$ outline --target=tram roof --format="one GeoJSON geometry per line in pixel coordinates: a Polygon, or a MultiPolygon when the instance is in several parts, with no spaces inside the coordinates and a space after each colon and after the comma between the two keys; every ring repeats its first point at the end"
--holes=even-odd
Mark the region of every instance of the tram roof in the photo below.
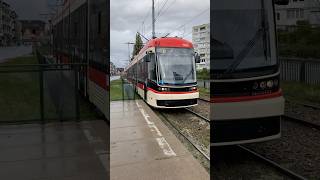
{"type": "Polygon", "coordinates": [[[126,72],[126,70],[137,62],[137,57],[140,55],[149,48],[155,47],[159,47],[176,48],[193,48],[193,44],[189,41],[178,37],[163,37],[161,38],[157,38],[149,40],[146,44],[140,51],[139,53],[135,58],[125,69],[126,72]]]}
{"type": "Polygon", "coordinates": [[[149,40],[146,44],[141,50],[139,53],[139,54],[146,50],[147,49],[151,47],[165,47],[182,48],[193,48],[193,44],[189,41],[181,38],[175,37],[164,37],[162,38],[157,38],[149,40]]]}

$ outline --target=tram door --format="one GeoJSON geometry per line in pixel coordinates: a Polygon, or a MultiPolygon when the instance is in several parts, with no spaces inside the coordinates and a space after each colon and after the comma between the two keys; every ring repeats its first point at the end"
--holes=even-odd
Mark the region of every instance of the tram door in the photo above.
{"type": "Polygon", "coordinates": [[[143,60],[142,67],[143,65],[142,69],[142,73],[144,82],[144,100],[147,101],[147,96],[148,80],[148,65],[147,58],[149,57],[145,56],[145,58],[143,60]]]}

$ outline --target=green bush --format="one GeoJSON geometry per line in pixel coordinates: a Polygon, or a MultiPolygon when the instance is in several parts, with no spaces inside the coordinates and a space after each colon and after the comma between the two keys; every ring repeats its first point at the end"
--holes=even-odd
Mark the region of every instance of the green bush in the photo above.
{"type": "Polygon", "coordinates": [[[310,24],[308,22],[304,21],[298,21],[294,31],[286,31],[280,30],[278,31],[279,53],[280,56],[289,57],[313,58],[320,58],[320,28],[312,28],[310,24]]]}
{"type": "Polygon", "coordinates": [[[200,70],[197,71],[197,79],[206,80],[210,79],[210,74],[209,69],[208,71],[205,67],[204,69],[200,70]]]}

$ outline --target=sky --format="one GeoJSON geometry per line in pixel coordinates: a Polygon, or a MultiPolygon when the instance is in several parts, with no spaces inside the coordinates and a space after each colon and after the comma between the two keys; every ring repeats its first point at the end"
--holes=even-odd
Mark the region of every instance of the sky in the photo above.
{"type": "MultiPolygon", "coordinates": [[[[110,51],[111,61],[118,67],[125,67],[128,63],[128,47],[127,42],[135,42],[135,35],[137,30],[149,39],[151,36],[151,14],[152,0],[111,0],[110,23],[111,27],[110,32],[111,39],[110,43],[111,53],[110,51]]],[[[193,26],[202,24],[209,23],[210,19],[210,0],[155,0],[155,4],[156,10],[155,15],[156,19],[156,36],[159,37],[164,36],[168,33],[172,33],[168,36],[176,36],[183,37],[191,41],[192,37],[191,31],[193,26]],[[162,8],[161,15],[157,18],[158,14],[162,8]]],[[[130,44],[130,55],[132,52],[133,46],[130,44]]]]}
{"type": "Polygon", "coordinates": [[[53,3],[57,1],[55,0],[3,0],[6,2],[16,11],[19,17],[18,16],[19,19],[28,20],[36,20],[40,19],[44,20],[46,18],[45,17],[40,15],[40,14],[44,14],[49,12],[48,9],[48,3],[53,3]]]}

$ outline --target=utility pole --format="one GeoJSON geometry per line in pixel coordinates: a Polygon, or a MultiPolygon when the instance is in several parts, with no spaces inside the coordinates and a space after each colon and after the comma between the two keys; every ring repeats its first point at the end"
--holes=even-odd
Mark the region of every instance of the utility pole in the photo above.
{"type": "Polygon", "coordinates": [[[130,62],[131,61],[130,50],[130,45],[134,45],[136,43],[128,42],[126,43],[124,43],[128,45],[128,61],[130,62]]]}
{"type": "Polygon", "coordinates": [[[154,39],[156,37],[155,34],[155,13],[154,0],[152,0],[152,38],[154,39]]]}

